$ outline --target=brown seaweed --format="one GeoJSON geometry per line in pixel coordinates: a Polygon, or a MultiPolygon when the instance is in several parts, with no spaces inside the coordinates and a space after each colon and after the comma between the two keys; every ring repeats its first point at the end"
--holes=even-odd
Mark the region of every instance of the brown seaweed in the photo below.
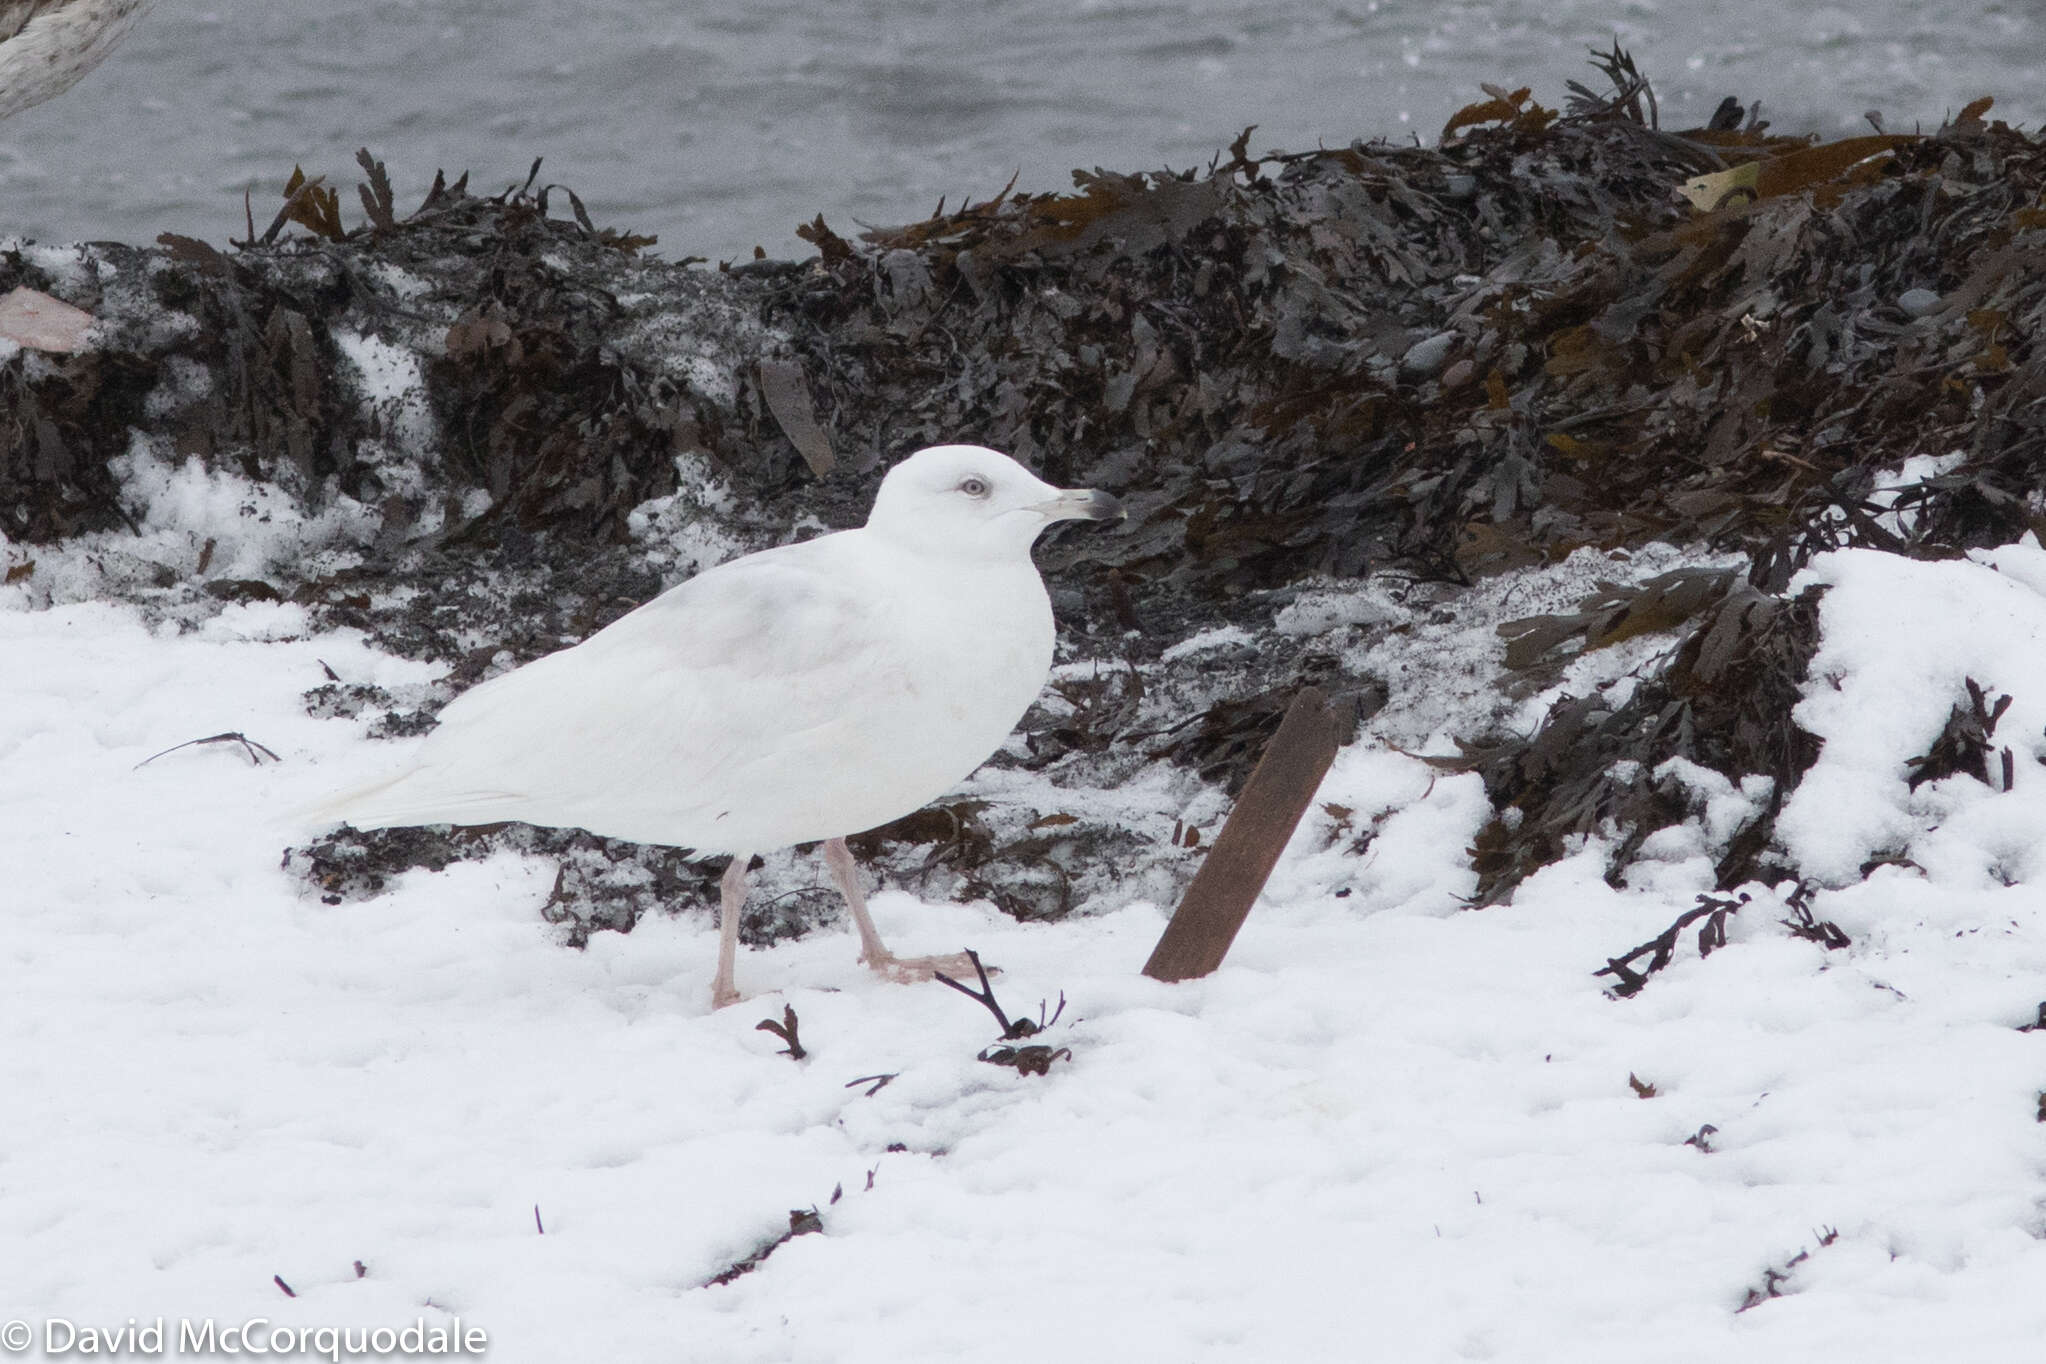
{"type": "MultiPolygon", "coordinates": [[[[802,230],[819,255],[705,271],[648,257],[646,237],[596,225],[573,192],[528,178],[491,196],[440,175],[409,214],[382,162],[361,153],[360,224],[323,177],[294,172],[272,225],[225,250],[175,236],[146,249],[101,245],[98,350],[0,360],[0,525],[23,547],[134,523],[110,464],[147,428],[183,457],[283,488],[310,507],[341,494],[377,510],[384,527],[360,569],[193,584],[218,596],[278,595],[402,652],[451,661],[457,685],[583,636],[660,588],[663,571],[632,545],[632,510],[678,491],[677,453],[703,456],[737,495],[720,528],[758,545],[806,511],[853,523],[888,460],[927,442],[975,440],[1011,450],[1053,480],[1117,488],[1133,508],[1127,535],[1046,544],[1041,558],[1076,646],[1116,665],[1097,689],[1029,721],[1030,756],[1055,781],[1105,780],[1156,753],[1220,784],[1239,783],[1294,686],[1312,680],[1369,701],[1374,679],[1337,677],[1267,627],[1284,594],[1310,578],[1392,572],[1448,585],[1575,551],[1674,541],[1747,557],[1748,570],[1610,587],[1580,612],[1518,623],[1516,665],[1672,628],[1683,641],[1622,707],[1567,699],[1536,735],[1479,741],[1471,754],[1503,816],[1479,839],[1480,899],[1497,899],[1581,832],[1616,829],[1615,877],[1651,830],[1684,817],[1683,793],[1650,774],[1672,755],[1790,791],[1816,750],[1789,718],[1816,633],[1814,603],[1781,595],[1798,566],[1840,544],[1941,558],[2045,528],[2046,142],[1969,109],[1931,134],[1818,141],[1774,135],[1731,100],[1705,129],[1664,130],[1650,84],[1618,48],[1595,59],[1611,89],[1574,88],[1560,113],[1507,83],[1459,114],[1437,147],[1361,141],[1295,153],[1253,153],[1248,130],[1204,169],[1076,172],[1068,193],[1003,192],[914,223],[840,236],[819,217],[802,230]],[[340,332],[401,335],[424,356],[425,401],[444,443],[398,477],[380,461],[380,415],[347,386],[340,332]],[[652,296],[690,334],[717,336],[730,394],[619,340],[652,296]],[[1199,672],[1161,662],[1165,645],[1220,619],[1240,623],[1268,644],[1199,672]],[[1750,165],[1755,193],[1699,213],[1676,192],[1690,181],[1750,165]],[[1911,454],[1955,451],[1957,464],[1900,490],[1883,480],[1911,454]],[[425,282],[418,298],[394,292],[386,267],[425,282]],[[194,365],[209,382],[180,390],[171,376],[194,365]],[[385,594],[399,578],[434,591],[385,594]]],[[[1086,866],[1133,855],[1133,834],[1087,823],[896,848],[945,847],[956,885],[1032,915],[1063,913],[1086,866]]],[[[415,857],[463,856],[461,841],[418,833],[311,858],[326,894],[352,893],[415,857]]],[[[576,843],[559,906],[606,880],[612,854],[658,866],[653,883],[694,894],[708,883],[679,851],[610,849],[576,843]]],[[[1723,887],[1772,868],[1766,816],[1722,855],[1723,887]]],[[[0,251],[0,288],[59,286],[30,252],[0,251]]],[[[578,927],[629,925],[646,903],[631,897],[566,913],[578,927]]],[[[762,932],[815,921],[807,907],[762,932]]]]}

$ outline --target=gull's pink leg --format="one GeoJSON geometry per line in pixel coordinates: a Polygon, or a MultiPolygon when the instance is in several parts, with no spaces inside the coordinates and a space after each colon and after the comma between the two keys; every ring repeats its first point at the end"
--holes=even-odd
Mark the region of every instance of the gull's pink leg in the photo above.
{"type": "Polygon", "coordinates": [[[964,953],[915,958],[897,958],[886,948],[868,912],[855,861],[843,837],[826,840],[823,847],[824,859],[835,883],[844,897],[853,916],[862,946],[860,961],[884,976],[899,983],[927,980],[939,972],[956,977],[972,974],[973,962],[964,953]]]}
{"type": "Polygon", "coordinates": [[[733,856],[721,881],[721,908],[718,964],[712,990],[712,1005],[715,1010],[737,1002],[741,997],[735,988],[734,973],[740,917],[745,898],[750,853],[740,853],[733,856]]]}

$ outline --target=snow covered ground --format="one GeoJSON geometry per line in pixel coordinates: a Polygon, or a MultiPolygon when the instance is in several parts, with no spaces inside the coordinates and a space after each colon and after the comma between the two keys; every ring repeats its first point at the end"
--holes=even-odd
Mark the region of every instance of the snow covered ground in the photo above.
{"type": "Polygon", "coordinates": [[[2046,1033],[2026,1032],[2046,989],[2046,553],[2033,543],[1939,565],[1850,550],[1820,560],[1825,637],[1800,718],[1827,746],[1782,820],[1792,854],[1825,885],[1810,907],[1853,939],[1837,951],[1789,934],[1781,888],[1755,887],[1709,959],[1685,933],[1672,966],[1623,1001],[1592,970],[1663,929],[1711,886],[1711,837],[1741,793],[1726,789],[1614,891],[1597,844],[1535,876],[1506,908],[1461,909],[1484,794],[1370,738],[1343,753],[1314,812],[1219,974],[1174,987],[1138,975],[1170,907],[1141,902],[1045,926],[884,891],[873,910],[898,951],[980,950],[1011,1013],[1069,1000],[1046,1042],[1072,1051],[1039,1078],[974,1059],[996,1036],[989,1015],[949,989],[871,981],[845,933],[823,933],[741,959],[742,1005],[705,1011],[716,940],[706,911],[659,917],[569,951],[538,915],[553,869],[511,856],[412,876],[380,899],[325,906],[281,860],[295,806],[391,766],[398,749],[361,739],[361,720],[308,718],[300,697],[334,669],[391,687],[433,675],[341,635],[310,636],[295,606],[234,605],[187,629],[21,579],[0,594],[0,1345],[40,1358],[48,1332],[166,1324],[165,1356],[178,1357],[180,1322],[249,1327],[250,1344],[320,1356],[323,1326],[482,1329],[493,1361],[1163,1361],[2036,1360],[2046,1333],[2046,1033]],[[2012,790],[1958,776],[1907,791],[1905,761],[1931,745],[1967,677],[2016,697],[1996,736],[2015,750],[2012,790]],[[740,1277],[704,1286],[814,1206],[822,1222],[740,1277]],[[233,742],[158,750],[234,730],[280,755],[258,766],[233,742]],[[754,1024],[796,1010],[806,1059],[754,1024]]]}

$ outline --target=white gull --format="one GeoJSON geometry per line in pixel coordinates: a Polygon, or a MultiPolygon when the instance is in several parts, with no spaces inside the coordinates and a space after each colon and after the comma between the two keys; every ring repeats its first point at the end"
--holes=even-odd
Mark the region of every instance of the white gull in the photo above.
{"type": "MultiPolygon", "coordinates": [[[[153,0],[0,0],[0,120],[56,96],[100,64],[153,0]]],[[[13,353],[14,346],[64,353],[83,349],[90,315],[46,294],[20,286],[0,299],[0,360],[13,353]]]]}
{"type": "Polygon", "coordinates": [[[0,0],[0,119],[56,96],[101,63],[148,7],[152,0],[0,0]]]}
{"type": "Polygon", "coordinates": [[[578,828],[609,837],[733,855],[721,885],[721,934],[713,1007],[736,1001],[733,966],[748,865],[753,853],[816,840],[858,926],[864,963],[898,981],[965,969],[963,957],[897,958],[885,947],[868,913],[846,837],[911,813],[957,784],[1000,746],[1043,687],[1053,658],[1054,618],[1030,546],[1056,520],[1120,518],[1121,505],[1102,491],[1054,489],[997,451],[953,444],[920,451],[888,471],[865,526],[755,553],[710,569],[636,609],[585,641],[473,688],[448,705],[409,767],[390,779],[333,799],[316,813],[364,828],[510,821],[578,828]]]}

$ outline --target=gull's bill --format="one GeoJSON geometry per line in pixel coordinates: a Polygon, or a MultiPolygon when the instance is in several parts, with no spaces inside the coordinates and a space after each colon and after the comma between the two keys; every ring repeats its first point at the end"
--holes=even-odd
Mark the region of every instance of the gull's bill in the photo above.
{"type": "Polygon", "coordinates": [[[1119,499],[1103,491],[1088,489],[1065,490],[1050,500],[1032,505],[1030,509],[1039,513],[1048,521],[1079,519],[1102,521],[1126,519],[1127,512],[1119,499]]]}

